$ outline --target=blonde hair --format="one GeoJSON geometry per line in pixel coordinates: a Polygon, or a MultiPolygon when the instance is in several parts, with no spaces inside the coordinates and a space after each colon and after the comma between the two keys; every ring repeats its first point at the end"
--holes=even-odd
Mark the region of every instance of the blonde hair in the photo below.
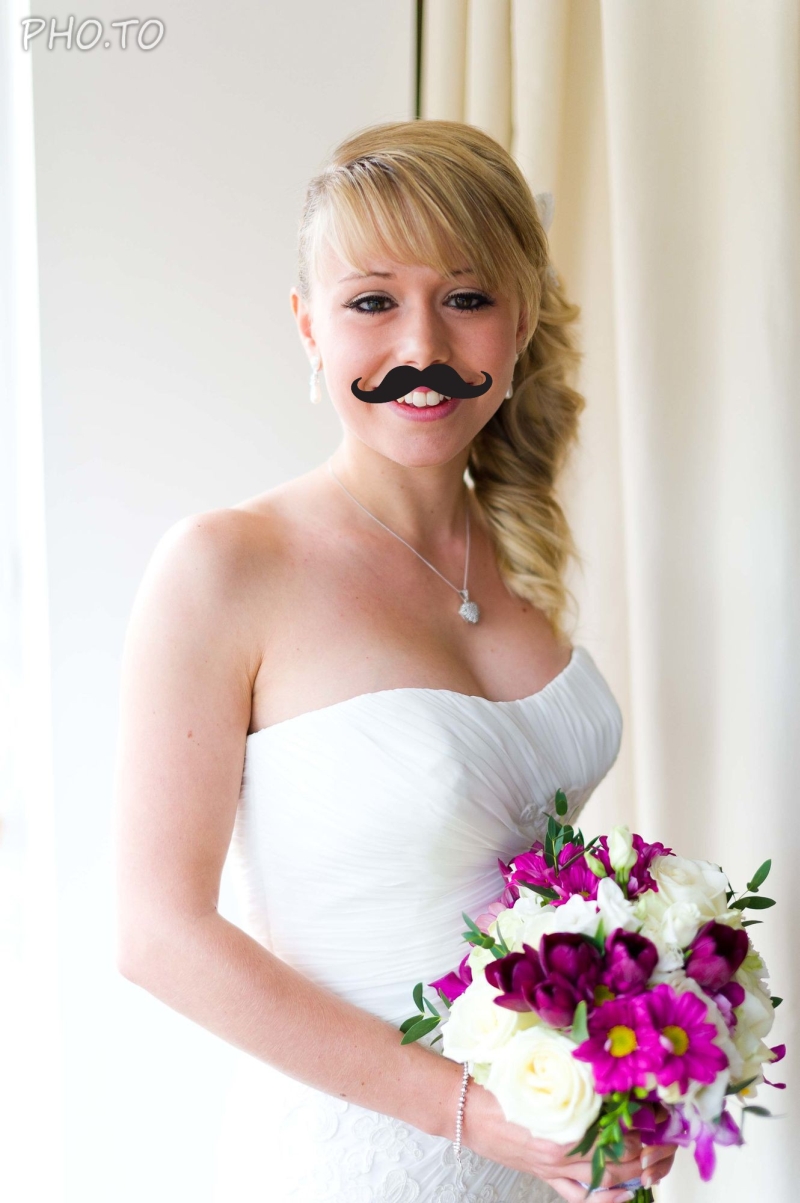
{"type": "Polygon", "coordinates": [[[569,327],[579,317],[581,307],[569,301],[550,266],[548,242],[530,187],[511,156],[496,141],[476,127],[451,120],[418,120],[380,124],[361,129],[335,147],[322,171],[309,184],[300,220],[298,254],[298,292],[307,302],[311,298],[312,270],[324,239],[340,257],[358,270],[366,270],[370,250],[402,263],[422,263],[447,276],[466,255],[482,289],[515,293],[528,314],[525,345],[514,372],[514,391],[471,442],[467,472],[494,544],[499,573],[509,589],[544,612],[558,640],[569,639],[562,616],[575,602],[563,579],[569,557],[581,562],[568,522],[555,494],[557,478],[578,435],[578,420],[586,401],[566,380],[583,356],[574,345],[569,327]]]}

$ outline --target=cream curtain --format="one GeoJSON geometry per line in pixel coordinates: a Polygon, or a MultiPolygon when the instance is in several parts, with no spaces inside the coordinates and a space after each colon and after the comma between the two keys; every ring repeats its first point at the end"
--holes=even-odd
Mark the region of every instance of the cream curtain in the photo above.
{"type": "Polygon", "coordinates": [[[685,1152],[658,1197],[665,1203],[794,1201],[794,1133],[800,1089],[795,1018],[800,959],[795,946],[790,889],[798,865],[800,740],[800,300],[800,0],[425,0],[423,29],[421,117],[469,121],[490,133],[514,155],[534,191],[554,192],[553,260],[582,309],[581,340],[585,355],[579,387],[587,399],[581,443],[562,488],[585,564],[572,578],[582,617],[574,638],[591,649],[624,709],[625,731],[620,759],[593,799],[584,828],[593,832],[623,818],[684,854],[720,862],[739,889],[764,858],[774,858],[769,892],[779,903],[751,933],[768,961],[773,993],[785,997],[772,1036],[789,1044],[783,1093],[763,1086],[758,1101],[783,1119],[748,1118],[746,1148],[721,1150],[715,1181],[705,1187],[685,1152]]]}

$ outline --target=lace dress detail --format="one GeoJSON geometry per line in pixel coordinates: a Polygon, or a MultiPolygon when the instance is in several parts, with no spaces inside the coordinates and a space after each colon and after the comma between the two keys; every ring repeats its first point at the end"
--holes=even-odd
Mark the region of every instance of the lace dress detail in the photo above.
{"type": "MultiPolygon", "coordinates": [[[[462,911],[476,917],[504,888],[496,858],[508,861],[542,835],[556,789],[565,789],[570,822],[618,758],[623,722],[618,704],[588,651],[578,644],[567,667],[542,690],[519,701],[497,702],[452,691],[409,687],[366,694],[289,719],[248,736],[242,785],[229,858],[247,932],[306,976],[398,1027],[413,1012],[412,988],[454,969],[464,954],[462,911]]],[[[462,1148],[465,1195],[458,1191],[453,1142],[309,1086],[252,1057],[240,1053],[224,1109],[216,1160],[215,1203],[518,1203],[556,1203],[559,1197],[542,1181],[462,1148]]]]}

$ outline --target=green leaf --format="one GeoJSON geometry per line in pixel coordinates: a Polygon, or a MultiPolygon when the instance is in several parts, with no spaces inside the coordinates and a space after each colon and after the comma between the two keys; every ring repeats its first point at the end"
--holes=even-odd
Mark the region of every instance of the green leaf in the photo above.
{"type": "Polygon", "coordinates": [[[773,1009],[777,1009],[781,1004],[783,1000],[781,997],[773,996],[771,998],[773,1009]]]}
{"type": "Polygon", "coordinates": [[[729,1085],[725,1092],[726,1096],[737,1094],[744,1090],[756,1080],[756,1076],[740,1082],[729,1085]]]}
{"type": "Polygon", "coordinates": [[[580,1044],[588,1040],[587,1014],[587,1003],[583,999],[576,1007],[573,1019],[571,1031],[571,1037],[576,1043],[580,1044]]]}
{"type": "Polygon", "coordinates": [[[426,1017],[419,1020],[407,1030],[400,1044],[407,1044],[416,1041],[434,1029],[440,1022],[440,1018],[430,1017],[426,1017]]]}
{"type": "Polygon", "coordinates": [[[555,796],[555,808],[558,815],[562,816],[566,814],[568,807],[567,797],[563,790],[558,789],[555,796]]]}
{"type": "Polygon", "coordinates": [[[599,1124],[596,1120],[589,1128],[580,1142],[574,1148],[570,1149],[567,1155],[571,1156],[575,1155],[583,1157],[591,1149],[597,1137],[599,1129],[599,1124]]]}
{"type": "Polygon", "coordinates": [[[590,1185],[593,1190],[598,1188],[602,1180],[604,1174],[606,1161],[605,1152],[603,1146],[598,1146],[595,1150],[592,1159],[592,1176],[590,1185]]]}
{"type": "Polygon", "coordinates": [[[426,997],[423,1000],[428,1009],[433,1016],[441,1017],[440,1013],[426,997]]]}
{"type": "Polygon", "coordinates": [[[767,859],[757,870],[750,882],[747,883],[747,889],[751,891],[757,891],[766,879],[771,869],[771,859],[767,859]]]}
{"type": "Polygon", "coordinates": [[[763,1117],[772,1118],[772,1113],[766,1108],[762,1106],[752,1105],[743,1107],[743,1113],[751,1114],[763,1117]]]}
{"type": "Polygon", "coordinates": [[[408,1031],[410,1027],[419,1022],[420,1017],[418,1013],[403,1021],[403,1022],[400,1026],[399,1030],[404,1033],[408,1031]]]}
{"type": "Polygon", "coordinates": [[[477,926],[465,912],[462,912],[462,917],[470,930],[477,934],[481,934],[480,930],[477,926]]]}
{"type": "Polygon", "coordinates": [[[526,882],[519,882],[527,888],[538,894],[548,900],[559,898],[558,892],[550,887],[536,885],[526,882]]]}
{"type": "Polygon", "coordinates": [[[423,987],[423,983],[419,982],[413,989],[413,999],[415,1004],[421,1013],[423,1010],[422,995],[423,987]]]}
{"type": "Polygon", "coordinates": [[[441,1032],[430,1042],[431,1046],[435,1044],[443,1038],[443,1034],[441,1032]]]}
{"type": "Polygon", "coordinates": [[[761,896],[749,895],[730,904],[732,909],[766,909],[775,905],[775,900],[761,896]]]}
{"type": "MultiPolygon", "coordinates": [[[[729,888],[726,892],[726,902],[729,903],[734,896],[734,891],[729,888]]],[[[751,888],[749,885],[747,889],[751,888]]]]}
{"type": "Polygon", "coordinates": [[[749,919],[751,920],[742,920],[742,928],[754,925],[760,924],[764,921],[749,919]]]}
{"type": "Polygon", "coordinates": [[[441,1000],[446,1007],[450,1008],[453,1000],[451,1000],[441,988],[442,987],[437,987],[437,992],[441,1000]]]}

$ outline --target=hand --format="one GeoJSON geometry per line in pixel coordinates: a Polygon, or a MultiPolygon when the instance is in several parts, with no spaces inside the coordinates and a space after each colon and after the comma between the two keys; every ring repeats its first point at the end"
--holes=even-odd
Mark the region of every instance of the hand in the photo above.
{"type": "MultiPolygon", "coordinates": [[[[506,1120],[499,1102],[489,1090],[471,1080],[463,1120],[462,1143],[478,1154],[510,1167],[533,1175],[548,1183],[555,1192],[570,1203],[583,1203],[587,1193],[585,1185],[592,1179],[591,1155],[569,1156],[569,1151],[577,1142],[562,1144],[534,1138],[524,1126],[506,1120]]],[[[622,1160],[617,1163],[609,1161],[600,1188],[590,1196],[592,1203],[618,1203],[633,1198],[633,1193],[618,1184],[641,1177],[644,1186],[651,1186],[661,1180],[671,1169],[676,1149],[673,1145],[643,1147],[637,1133],[627,1135],[622,1160]]]]}

